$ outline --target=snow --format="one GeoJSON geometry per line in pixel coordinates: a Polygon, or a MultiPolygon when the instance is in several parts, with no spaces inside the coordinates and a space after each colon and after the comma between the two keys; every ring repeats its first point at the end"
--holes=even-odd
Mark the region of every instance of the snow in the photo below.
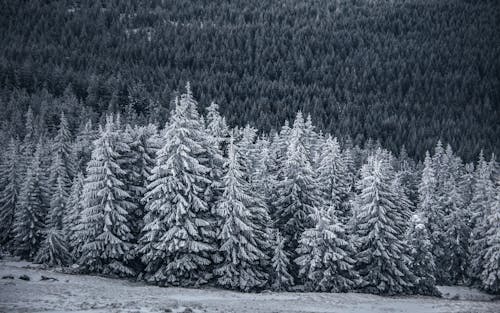
{"type": "Polygon", "coordinates": [[[164,288],[146,285],[138,282],[90,276],[64,274],[54,271],[45,270],[38,266],[29,263],[10,260],[0,261],[0,276],[13,275],[14,279],[0,279],[0,312],[96,312],[144,312],[194,312],[236,312],[246,313],[275,312],[341,312],[345,313],[386,312],[413,312],[417,313],[428,312],[500,312],[500,301],[485,301],[493,298],[473,289],[462,287],[439,287],[448,299],[417,296],[405,297],[382,297],[374,295],[350,293],[341,294],[329,293],[282,293],[266,292],[258,294],[242,293],[213,289],[164,288]],[[41,275],[57,278],[57,281],[40,281],[41,275]],[[27,274],[32,280],[26,281],[18,279],[21,274],[27,274]],[[456,297],[470,300],[451,300],[456,297]]]}

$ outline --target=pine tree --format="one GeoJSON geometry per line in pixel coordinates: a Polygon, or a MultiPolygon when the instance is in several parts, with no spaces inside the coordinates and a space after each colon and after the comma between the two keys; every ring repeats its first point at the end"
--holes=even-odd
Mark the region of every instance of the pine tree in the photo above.
{"type": "Polygon", "coordinates": [[[90,161],[93,148],[93,143],[96,138],[97,140],[97,132],[93,128],[91,120],[88,120],[81,128],[78,133],[72,148],[72,157],[75,163],[75,171],[85,172],[87,164],[90,161]]]}
{"type": "Polygon", "coordinates": [[[412,285],[413,277],[408,268],[410,260],[407,254],[409,250],[404,240],[407,226],[406,222],[407,218],[406,213],[399,210],[391,184],[393,177],[393,170],[389,161],[388,153],[378,149],[375,155],[370,156],[361,171],[361,180],[356,184],[360,192],[355,201],[356,207],[354,229],[355,233],[357,250],[356,257],[357,263],[356,267],[360,274],[362,280],[361,287],[365,292],[380,294],[393,294],[408,293],[412,285]]]}
{"type": "Polygon", "coordinates": [[[73,181],[67,203],[67,212],[63,218],[63,231],[69,250],[76,260],[80,257],[80,253],[84,243],[83,238],[78,235],[83,230],[81,222],[81,216],[83,209],[83,195],[84,177],[82,173],[78,172],[73,181]]]}
{"type": "Polygon", "coordinates": [[[500,294],[500,214],[500,183],[499,181],[496,191],[496,199],[493,200],[484,220],[485,239],[484,242],[483,262],[480,274],[481,284],[482,289],[494,294],[500,294]]]}
{"type": "Polygon", "coordinates": [[[327,207],[332,207],[337,209],[339,214],[338,218],[343,222],[346,222],[350,216],[350,212],[345,209],[349,208],[345,203],[347,200],[350,186],[348,179],[348,170],[344,162],[337,139],[328,136],[326,140],[320,155],[319,162],[317,170],[318,182],[321,189],[323,199],[327,207]]]}
{"type": "Polygon", "coordinates": [[[271,271],[270,280],[271,288],[275,291],[287,291],[294,285],[294,281],[293,276],[289,274],[290,266],[290,262],[288,253],[285,248],[285,239],[283,238],[278,230],[276,230],[275,235],[274,242],[273,255],[271,261],[271,271]]]}
{"type": "Polygon", "coordinates": [[[87,167],[87,176],[85,180],[83,192],[82,230],[78,236],[84,236],[85,243],[82,248],[82,254],[78,262],[81,268],[85,271],[109,275],[130,276],[135,273],[127,264],[130,258],[133,247],[130,243],[132,236],[129,226],[129,213],[134,206],[124,184],[126,172],[120,166],[119,161],[123,154],[128,148],[119,137],[117,127],[113,121],[112,117],[108,117],[105,128],[100,131],[100,137],[96,140],[92,154],[92,158],[87,167]]]}
{"type": "Polygon", "coordinates": [[[67,266],[71,261],[71,255],[68,250],[68,246],[65,240],[63,232],[54,228],[51,228],[46,232],[44,241],[42,243],[34,260],[35,263],[45,264],[45,265],[53,267],[58,266],[67,266]]]}
{"type": "Polygon", "coordinates": [[[477,166],[475,183],[473,189],[473,197],[470,204],[470,210],[472,215],[471,222],[472,228],[471,243],[469,248],[471,257],[469,274],[473,284],[481,285],[481,273],[483,269],[484,259],[485,259],[484,254],[486,250],[486,214],[489,210],[494,198],[494,187],[492,177],[492,169],[491,164],[484,159],[482,152],[481,152],[477,166]]]}
{"type": "Polygon", "coordinates": [[[205,142],[203,128],[194,104],[184,96],[180,101],[176,100],[176,107],[163,134],[164,144],[158,151],[145,196],[146,206],[145,224],[140,242],[141,246],[142,261],[146,265],[144,278],[162,285],[169,284],[187,286],[200,285],[206,283],[211,277],[209,267],[211,263],[210,258],[215,248],[213,243],[215,236],[210,208],[204,199],[204,192],[211,182],[207,177],[210,170],[206,165],[206,161],[200,156],[206,153],[203,146],[205,142]]]}
{"type": "Polygon", "coordinates": [[[306,229],[301,236],[298,249],[299,257],[294,261],[300,266],[299,275],[305,282],[306,289],[310,291],[345,292],[352,289],[356,284],[358,278],[356,272],[354,271],[353,248],[348,240],[343,226],[337,219],[334,206],[324,210],[319,210],[314,214],[314,218],[316,225],[312,228],[306,229]]]}
{"type": "Polygon", "coordinates": [[[12,137],[1,162],[0,167],[0,219],[3,223],[0,223],[0,245],[7,245],[12,240],[13,232],[13,225],[16,205],[17,205],[20,186],[20,168],[18,162],[20,156],[19,151],[19,144],[17,140],[12,137]]]}
{"type": "Polygon", "coordinates": [[[18,205],[16,208],[14,230],[15,254],[26,260],[32,260],[36,253],[43,238],[43,233],[46,214],[46,208],[43,201],[43,192],[41,186],[43,182],[42,178],[43,174],[41,168],[41,164],[42,142],[40,141],[33,157],[27,171],[20,194],[18,205]]]}
{"type": "Polygon", "coordinates": [[[269,221],[267,210],[263,202],[252,194],[250,184],[246,181],[241,157],[231,137],[229,145],[228,159],[225,164],[226,172],[223,178],[223,194],[217,205],[217,212],[223,220],[221,231],[219,235],[223,260],[214,272],[218,278],[217,281],[219,285],[233,289],[248,291],[259,289],[266,284],[268,276],[263,265],[268,257],[266,253],[268,249],[267,225],[269,221]]]}
{"type": "Polygon", "coordinates": [[[415,277],[414,287],[413,289],[416,294],[439,296],[440,294],[436,287],[436,281],[435,277],[436,267],[433,254],[432,253],[432,244],[430,240],[424,220],[417,214],[414,214],[411,219],[408,235],[408,244],[410,248],[411,266],[411,270],[415,277]]]}
{"type": "Polygon", "coordinates": [[[53,154],[53,161],[50,168],[49,187],[53,194],[55,188],[57,188],[59,183],[59,178],[61,178],[62,186],[66,192],[68,191],[73,178],[75,169],[74,166],[74,161],[72,158],[72,139],[67,120],[63,112],[61,114],[58,132],[54,140],[52,156],[53,154]]]}
{"type": "MultiPolygon", "coordinates": [[[[316,208],[321,206],[321,200],[318,194],[319,187],[315,178],[315,174],[308,158],[303,142],[303,136],[304,122],[301,113],[299,112],[295,121],[291,136],[291,140],[287,150],[286,158],[283,172],[284,176],[277,184],[276,195],[277,199],[273,204],[275,207],[275,214],[274,221],[276,225],[285,238],[288,250],[294,260],[297,256],[296,250],[300,236],[305,229],[312,226],[310,215],[316,208]]],[[[291,273],[297,274],[296,268],[291,273]]]]}

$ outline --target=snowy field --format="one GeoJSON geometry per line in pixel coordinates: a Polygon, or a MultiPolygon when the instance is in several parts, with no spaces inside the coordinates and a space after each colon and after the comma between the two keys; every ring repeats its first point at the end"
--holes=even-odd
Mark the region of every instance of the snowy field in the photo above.
{"type": "Polygon", "coordinates": [[[492,301],[492,297],[469,288],[457,287],[440,287],[447,300],[428,297],[381,297],[373,295],[349,293],[345,294],[311,293],[275,293],[247,294],[213,289],[203,290],[179,288],[164,288],[149,286],[136,282],[90,276],[69,275],[41,269],[27,262],[0,261],[0,312],[186,312],[232,312],[236,313],[255,312],[323,312],[364,313],[379,312],[413,312],[417,313],[432,312],[500,312],[500,300],[492,301]],[[31,280],[25,281],[18,278],[22,275],[28,275],[31,280]],[[57,279],[57,281],[43,280],[41,275],[57,279]],[[13,279],[3,277],[12,275],[13,279]]]}

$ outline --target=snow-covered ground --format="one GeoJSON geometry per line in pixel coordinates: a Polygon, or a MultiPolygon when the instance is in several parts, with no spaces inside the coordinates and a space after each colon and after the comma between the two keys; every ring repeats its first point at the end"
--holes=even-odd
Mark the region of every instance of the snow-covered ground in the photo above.
{"type": "Polygon", "coordinates": [[[342,294],[316,293],[271,293],[249,294],[213,289],[162,288],[129,281],[90,276],[69,275],[41,269],[27,262],[0,261],[0,278],[11,274],[14,279],[4,278],[0,279],[0,312],[154,312],[233,312],[237,313],[254,312],[339,312],[347,313],[398,312],[413,312],[417,313],[430,312],[500,312],[500,301],[491,301],[492,297],[468,288],[458,287],[441,287],[442,291],[448,299],[441,299],[429,297],[381,297],[373,295],[352,293],[342,294]],[[54,277],[58,281],[41,280],[42,276],[54,277]],[[24,274],[30,276],[30,281],[25,281],[18,278],[24,274]],[[454,299],[472,299],[470,300],[452,300],[454,299]]]}

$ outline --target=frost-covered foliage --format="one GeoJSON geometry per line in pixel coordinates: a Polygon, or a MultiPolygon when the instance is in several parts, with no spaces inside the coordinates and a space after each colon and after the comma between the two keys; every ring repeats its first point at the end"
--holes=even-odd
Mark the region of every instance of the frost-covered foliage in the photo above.
{"type": "Polygon", "coordinates": [[[69,249],[72,253],[74,259],[79,259],[84,240],[83,236],[79,236],[83,226],[81,222],[82,221],[83,201],[83,195],[84,177],[82,173],[78,172],[73,181],[68,199],[66,205],[66,213],[63,218],[63,230],[65,239],[68,244],[69,249]]]}
{"type": "Polygon", "coordinates": [[[357,282],[358,276],[354,269],[353,248],[351,243],[347,237],[343,226],[337,219],[335,207],[330,207],[318,210],[312,214],[312,218],[315,222],[315,226],[306,230],[302,233],[297,251],[300,256],[295,261],[299,266],[299,276],[305,283],[306,289],[312,291],[335,292],[345,292],[353,289],[357,282]]]}
{"type": "Polygon", "coordinates": [[[270,280],[271,288],[275,291],[286,291],[290,289],[290,287],[294,285],[294,280],[289,272],[290,268],[290,261],[288,253],[285,249],[285,240],[277,229],[274,236],[274,244],[271,262],[271,271],[270,280]]]}
{"type": "Polygon", "coordinates": [[[393,177],[393,171],[388,158],[388,153],[378,149],[375,154],[370,156],[361,171],[361,179],[356,186],[360,192],[356,198],[354,233],[357,252],[355,258],[357,262],[356,267],[362,279],[361,289],[370,293],[383,294],[390,294],[409,293],[414,279],[412,274],[408,267],[410,260],[408,253],[409,249],[404,239],[407,227],[408,212],[404,212],[397,204],[398,200],[391,186],[391,181],[393,177]]]}
{"type": "Polygon", "coordinates": [[[134,274],[134,270],[127,265],[133,247],[130,243],[132,236],[129,226],[129,212],[133,209],[134,205],[124,183],[126,172],[120,166],[120,160],[129,149],[128,145],[122,140],[112,117],[108,117],[105,127],[100,132],[100,136],[94,144],[95,148],[92,153],[92,157],[87,167],[87,176],[85,180],[83,191],[83,210],[81,218],[82,230],[78,232],[78,236],[83,236],[85,242],[82,247],[81,256],[78,261],[82,269],[86,271],[105,274],[123,276],[130,276],[134,274]]]}
{"type": "Polygon", "coordinates": [[[212,275],[210,269],[211,261],[210,257],[215,249],[214,240],[216,235],[209,206],[204,197],[204,193],[211,182],[207,177],[210,170],[207,166],[207,160],[200,157],[206,153],[205,145],[204,128],[196,109],[196,105],[191,100],[190,88],[177,102],[175,109],[163,134],[165,144],[158,151],[145,196],[146,208],[145,225],[143,229],[143,235],[140,241],[142,260],[145,265],[145,276],[148,280],[162,285],[166,284],[188,286],[198,286],[208,282],[212,275]]]}
{"type": "Polygon", "coordinates": [[[21,170],[18,163],[19,151],[19,141],[13,138],[12,137],[0,163],[0,222],[0,245],[5,245],[9,244],[13,236],[13,225],[15,213],[15,209],[17,204],[21,182],[20,179],[21,170]]]}
{"type": "Polygon", "coordinates": [[[231,138],[228,149],[228,158],[225,164],[225,172],[222,185],[223,193],[216,206],[216,212],[221,216],[222,222],[221,232],[218,237],[220,241],[219,249],[222,253],[222,261],[215,270],[218,284],[227,288],[248,291],[259,289],[266,285],[268,276],[266,272],[269,244],[268,230],[269,218],[265,203],[252,193],[251,186],[245,179],[243,163],[243,157],[231,138]]]}
{"type": "Polygon", "coordinates": [[[410,246],[411,265],[410,267],[415,277],[414,286],[414,291],[416,294],[431,295],[438,295],[440,294],[436,287],[436,282],[435,275],[436,267],[433,254],[431,250],[432,246],[424,220],[419,214],[416,214],[411,217],[410,225],[407,237],[409,248],[410,246]]]}
{"type": "Polygon", "coordinates": [[[51,228],[45,233],[45,238],[41,245],[40,249],[35,257],[34,262],[44,264],[50,266],[66,266],[70,264],[72,257],[68,249],[68,245],[62,231],[52,228],[51,228]]]}
{"type": "Polygon", "coordinates": [[[41,165],[42,141],[37,146],[36,151],[27,170],[23,183],[16,209],[14,227],[14,234],[15,254],[24,259],[31,260],[36,254],[43,239],[43,233],[47,211],[43,201],[43,190],[42,186],[44,173],[42,172],[41,165]]]}

